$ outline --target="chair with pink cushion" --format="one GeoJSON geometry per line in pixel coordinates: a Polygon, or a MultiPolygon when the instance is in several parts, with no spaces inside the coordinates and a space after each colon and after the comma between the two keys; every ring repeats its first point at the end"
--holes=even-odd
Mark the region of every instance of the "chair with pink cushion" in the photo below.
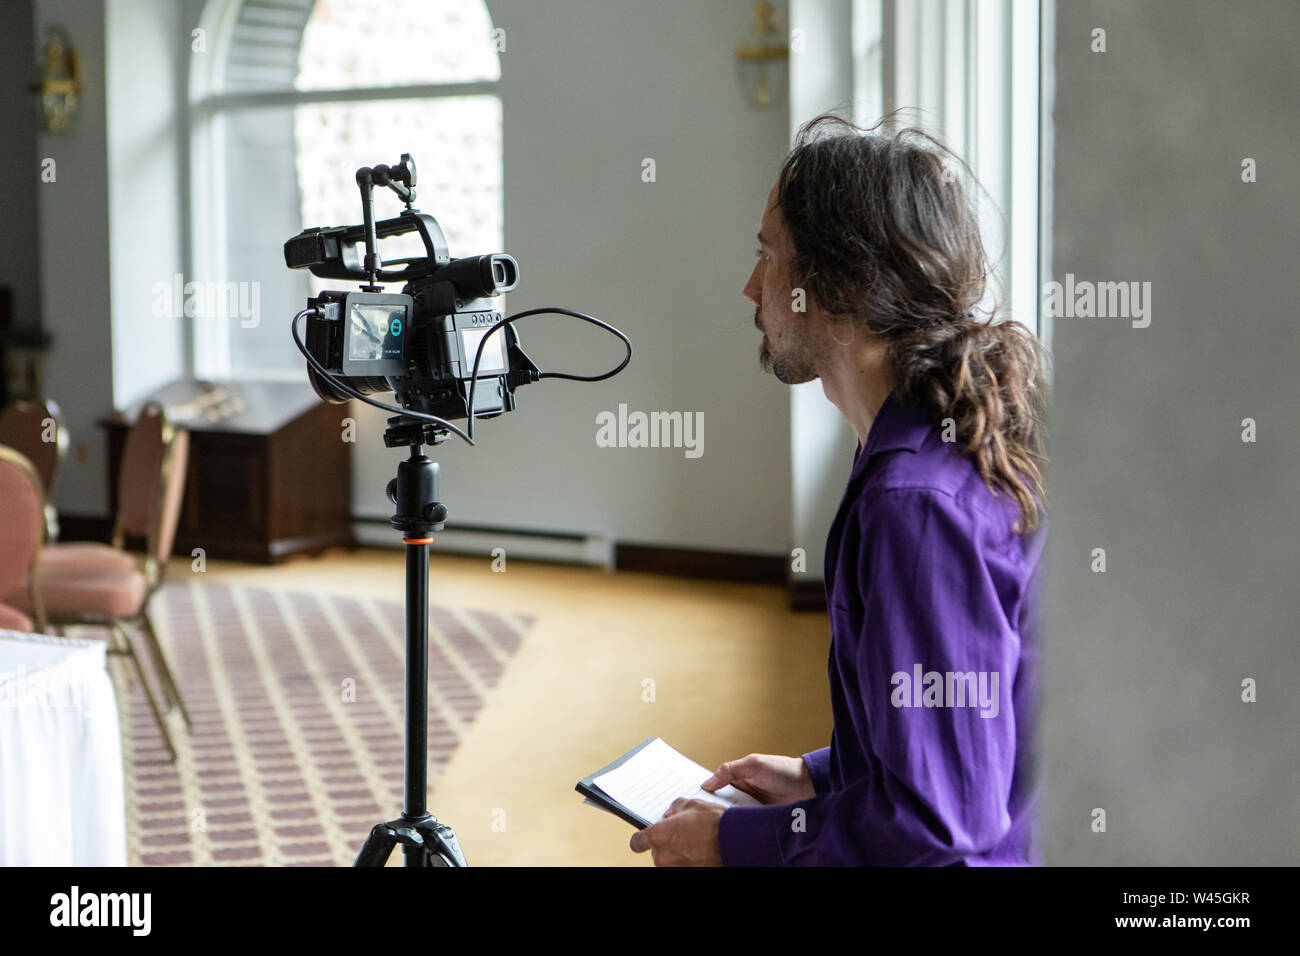
{"type": "Polygon", "coordinates": [[[4,604],[0,604],[0,630],[7,630],[28,633],[33,633],[34,624],[30,618],[18,611],[4,604]]]}
{"type": "MultiPolygon", "coordinates": [[[[38,590],[37,562],[45,535],[45,503],[42,483],[34,466],[26,457],[14,449],[0,444],[0,597],[17,593],[36,619],[40,630],[44,630],[45,624],[43,608],[38,590]]],[[[0,629],[33,631],[33,620],[27,613],[9,604],[0,604],[0,629]]]]}
{"type": "Polygon", "coordinates": [[[9,446],[25,456],[34,468],[43,486],[46,503],[45,516],[50,540],[58,540],[57,515],[52,504],[55,484],[60,466],[66,455],[69,443],[68,434],[60,409],[53,400],[15,399],[7,404],[0,413],[0,445],[9,446]]]}
{"type": "MultiPolygon", "coordinates": [[[[168,707],[179,707],[187,727],[193,724],[148,612],[149,601],[161,586],[179,518],[187,466],[189,433],[170,424],[161,406],[151,402],[144,407],[127,435],[119,472],[119,501],[111,546],[92,542],[50,545],[41,550],[38,594],[51,625],[87,624],[108,627],[119,652],[132,660],[173,761],[176,752],[165,721],[126,625],[137,627],[144,637],[168,707]],[[146,548],[142,568],[124,548],[127,538],[145,538],[146,548]]],[[[21,599],[11,601],[20,610],[27,610],[21,599]]]]}

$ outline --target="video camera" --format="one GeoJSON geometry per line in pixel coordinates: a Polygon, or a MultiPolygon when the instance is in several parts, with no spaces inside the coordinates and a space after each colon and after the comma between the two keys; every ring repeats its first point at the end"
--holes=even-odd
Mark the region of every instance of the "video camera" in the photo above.
{"type": "Polygon", "coordinates": [[[515,387],[547,378],[599,383],[621,372],[632,359],[629,337],[615,327],[584,313],[557,307],[534,308],[503,318],[489,300],[517,286],[519,265],[506,253],[451,259],[442,230],[434,218],[414,209],[416,169],[409,153],[395,166],[362,167],[356,174],[364,211],[363,225],[307,229],[284,243],[285,263],[291,268],[306,268],[320,278],[365,280],[359,291],[324,291],[294,317],[290,332],[307,363],[310,382],[322,400],[340,404],[354,398],[394,414],[383,436],[387,447],[407,446],[410,456],[398,464],[397,477],[388,483],[387,496],[397,509],[389,520],[406,545],[406,671],[405,808],[400,818],[375,825],[357,858],[357,866],[384,866],[396,844],[402,844],[407,866],[465,866],[454,831],[427,811],[428,582],[430,533],[444,529],[448,509],[437,500],[439,468],[420,448],[437,444],[453,432],[473,446],[475,420],[513,410],[515,387]],[[526,316],[555,313],[576,318],[609,332],[622,342],[627,354],[617,366],[597,376],[539,370],[522,350],[513,323],[526,316]],[[378,238],[419,233],[426,255],[396,260],[386,270],[377,250],[378,238]],[[398,217],[375,223],[372,193],[376,185],[390,187],[407,206],[398,217]],[[372,395],[392,390],[400,407],[378,402],[372,395]],[[401,295],[384,292],[379,282],[405,282],[401,295]],[[306,345],[299,335],[299,319],[308,317],[306,345]],[[461,431],[452,420],[468,419],[467,431],[461,431]]]}
{"type": "Polygon", "coordinates": [[[416,165],[409,153],[395,166],[378,165],[357,170],[364,220],[362,225],[307,228],[284,244],[285,263],[292,269],[306,268],[320,278],[364,280],[359,291],[326,291],[308,300],[305,355],[311,384],[321,399],[334,404],[386,391],[420,423],[413,434],[384,436],[390,446],[436,440],[430,431],[438,421],[490,417],[515,409],[514,388],[538,380],[540,371],[522,350],[517,333],[490,300],[518,285],[518,263],[504,252],[451,259],[443,231],[433,216],[415,210],[416,165]],[[382,263],[377,240],[413,232],[420,236],[426,255],[382,263]],[[390,187],[407,206],[396,218],[374,221],[374,186],[390,187]],[[380,282],[405,282],[401,295],[384,292],[380,282]]]}

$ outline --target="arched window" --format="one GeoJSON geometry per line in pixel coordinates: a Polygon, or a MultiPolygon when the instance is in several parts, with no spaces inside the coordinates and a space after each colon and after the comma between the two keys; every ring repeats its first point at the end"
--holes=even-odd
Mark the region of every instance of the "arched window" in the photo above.
{"type": "MultiPolygon", "coordinates": [[[[414,155],[418,170],[417,207],[439,219],[454,257],[503,249],[500,71],[497,36],[483,0],[210,0],[202,22],[210,52],[194,57],[191,75],[192,159],[192,272],[203,282],[250,284],[240,314],[196,316],[193,341],[193,372],[205,378],[302,377],[302,361],[289,336],[287,322],[318,289],[347,285],[285,268],[282,254],[283,242],[305,227],[360,223],[362,214],[354,174],[357,167],[398,161],[403,152],[414,155]]],[[[386,259],[419,253],[420,242],[412,235],[383,243],[386,259]]],[[[376,216],[383,219],[401,210],[395,195],[376,191],[376,216]]]]}

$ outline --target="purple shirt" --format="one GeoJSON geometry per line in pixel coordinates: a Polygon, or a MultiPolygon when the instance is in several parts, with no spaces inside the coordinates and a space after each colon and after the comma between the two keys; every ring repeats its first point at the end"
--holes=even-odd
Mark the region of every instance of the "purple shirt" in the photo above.
{"type": "Polygon", "coordinates": [[[727,809],[720,820],[720,852],[726,865],[941,865],[1038,864],[1037,801],[1040,789],[1033,761],[1034,710],[1039,671],[1038,566],[1047,531],[1046,515],[1028,538],[1010,530],[1018,511],[1006,494],[992,495],[974,465],[920,416],[889,396],[853,462],[851,477],[827,541],[825,580],[831,629],[829,675],[834,723],[830,746],[804,755],[817,796],[787,805],[727,809]]]}

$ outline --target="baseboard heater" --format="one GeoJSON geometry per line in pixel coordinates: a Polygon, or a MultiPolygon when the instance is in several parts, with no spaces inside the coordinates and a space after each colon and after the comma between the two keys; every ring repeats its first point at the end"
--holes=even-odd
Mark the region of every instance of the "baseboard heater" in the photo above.
{"type": "MultiPolygon", "coordinates": [[[[481,556],[488,560],[497,556],[494,552],[501,548],[507,560],[513,556],[521,559],[601,566],[608,569],[614,568],[614,547],[612,539],[607,535],[591,533],[532,531],[449,522],[443,531],[435,533],[431,552],[481,556]]],[[[368,546],[402,548],[401,535],[390,526],[387,517],[353,517],[353,528],[357,543],[368,546]]]]}
{"type": "MultiPolygon", "coordinates": [[[[610,570],[645,572],[698,579],[786,586],[792,610],[825,611],[824,585],[820,580],[790,581],[784,556],[739,553],[616,542],[608,534],[522,530],[448,522],[444,531],[435,533],[431,551],[493,559],[495,550],[502,549],[507,558],[598,566],[610,570]]],[[[396,548],[402,547],[400,535],[391,528],[386,517],[353,517],[355,540],[360,545],[396,548]]]]}

